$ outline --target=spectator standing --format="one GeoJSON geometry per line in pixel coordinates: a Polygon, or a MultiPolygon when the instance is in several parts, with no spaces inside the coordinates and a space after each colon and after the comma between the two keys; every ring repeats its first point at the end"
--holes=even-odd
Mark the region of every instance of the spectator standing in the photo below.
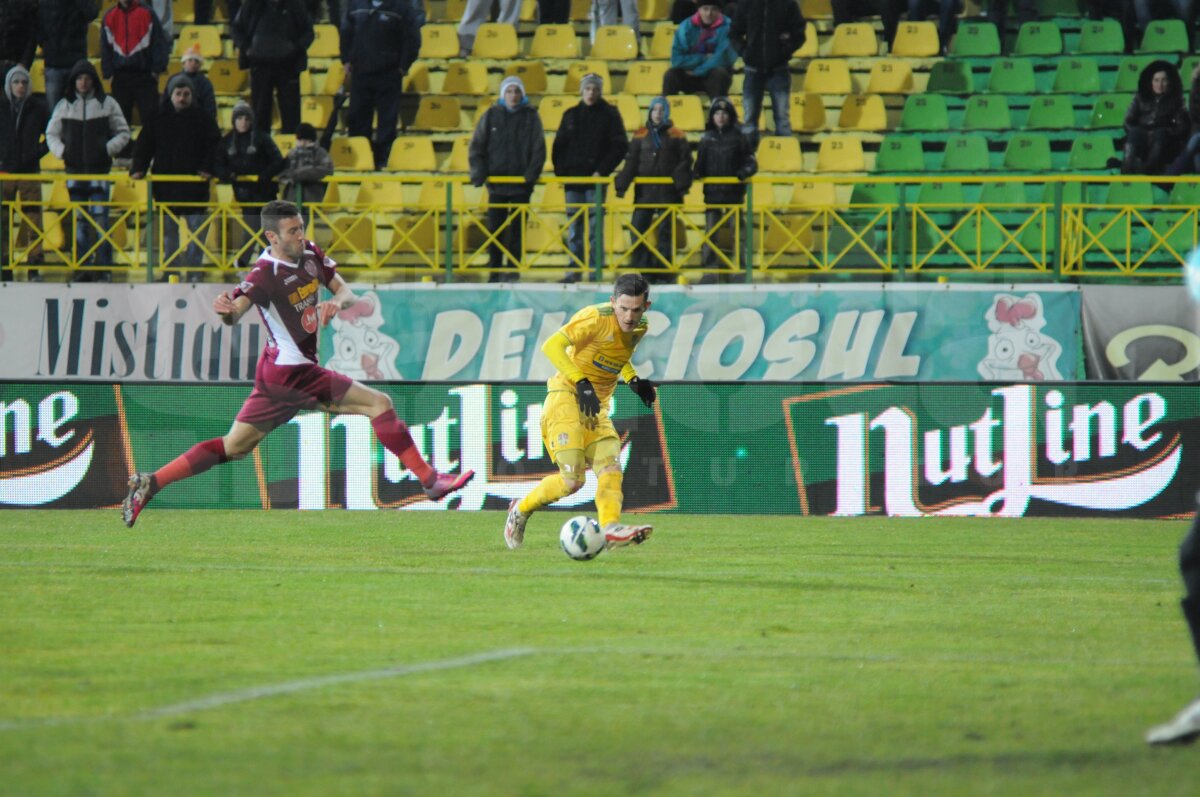
{"type": "MultiPolygon", "coordinates": [[[[457,31],[460,48],[459,57],[468,57],[471,53],[479,27],[490,19],[492,0],[467,0],[457,31]]],[[[499,8],[496,22],[517,26],[519,20],[521,0],[498,0],[499,8]]]]}
{"type": "Polygon", "coordinates": [[[730,30],[731,47],[742,57],[744,68],[743,101],[745,129],[756,134],[765,90],[770,93],[774,118],[774,131],[777,136],[791,135],[790,109],[791,76],[789,65],[792,56],[804,43],[806,35],[805,21],[796,0],[741,0],[738,15],[733,19],[730,30]]]}
{"type": "Polygon", "coordinates": [[[44,60],[44,79],[47,104],[52,110],[62,96],[71,69],[79,60],[87,58],[87,33],[89,24],[98,16],[98,5],[97,0],[42,0],[38,3],[37,44],[41,47],[44,60]]]}
{"type": "MultiPolygon", "coordinates": [[[[552,158],[555,174],[560,177],[580,176],[600,178],[609,176],[621,162],[628,148],[628,141],[620,112],[603,98],[603,79],[595,73],[590,73],[581,78],[581,101],[564,113],[552,147],[552,158]]],[[[572,269],[593,266],[595,254],[594,248],[585,256],[586,243],[596,229],[595,194],[598,187],[603,200],[605,185],[593,183],[566,183],[565,196],[568,216],[576,214],[569,227],[568,248],[573,258],[572,269]]],[[[581,272],[572,270],[566,281],[578,281],[581,272]]]]}
{"type": "Polygon", "coordinates": [[[377,117],[373,149],[376,169],[382,169],[386,165],[396,133],[404,75],[416,59],[421,45],[420,24],[407,0],[351,0],[342,26],[341,45],[341,59],[350,82],[349,132],[351,136],[371,136],[372,117],[377,117]]]}
{"type": "Polygon", "coordinates": [[[523,222],[520,213],[529,202],[535,185],[540,176],[546,156],[543,128],[540,117],[528,102],[522,80],[512,75],[501,82],[498,101],[482,115],[469,145],[470,180],[476,186],[487,184],[488,195],[487,228],[497,238],[489,247],[490,282],[513,282],[520,278],[516,271],[523,251],[523,222]],[[517,183],[487,183],[492,177],[521,177],[524,181],[517,183]]]}
{"type": "Polygon", "coordinates": [[[172,0],[150,0],[150,5],[155,14],[158,18],[168,42],[173,42],[174,38],[173,15],[173,5],[172,0]]]}
{"type": "Polygon", "coordinates": [[[204,58],[199,51],[199,45],[192,45],[184,54],[181,59],[182,71],[173,76],[183,75],[187,76],[192,86],[192,103],[216,122],[217,118],[217,111],[214,87],[203,71],[204,58]]]}
{"type": "Polygon", "coordinates": [[[28,69],[32,66],[36,48],[37,8],[35,0],[0,0],[0,71],[6,73],[14,65],[20,63],[28,69]]]}
{"type": "Polygon", "coordinates": [[[285,171],[281,174],[282,194],[283,198],[289,201],[295,201],[298,187],[302,204],[320,203],[324,198],[326,187],[322,179],[333,174],[334,170],[332,159],[328,152],[317,143],[317,134],[315,128],[307,123],[302,123],[297,127],[295,145],[287,155],[285,171]]]}
{"type": "MultiPolygon", "coordinates": [[[[194,0],[194,20],[196,24],[209,24],[212,20],[213,0],[194,0]]],[[[227,18],[231,20],[236,18],[240,10],[240,0],[226,0],[225,4],[228,12],[227,18]]]]}
{"type": "Polygon", "coordinates": [[[730,20],[721,13],[721,0],[703,0],[697,12],[682,23],[676,31],[672,45],[671,66],[663,75],[663,95],[669,95],[702,91],[714,98],[727,95],[732,82],[732,68],[737,59],[737,54],[730,43],[730,20]]]}
{"type": "Polygon", "coordinates": [[[566,24],[570,22],[570,16],[571,4],[570,0],[538,0],[538,20],[540,24],[566,24]]]}
{"type": "Polygon", "coordinates": [[[257,126],[268,133],[271,129],[274,97],[278,96],[281,127],[282,131],[294,131],[300,120],[300,74],[307,69],[307,50],[314,40],[313,25],[302,0],[248,0],[242,4],[237,18],[231,25],[234,41],[239,53],[239,65],[250,70],[252,104],[257,126]]]}
{"type": "MultiPolygon", "coordinates": [[[[63,160],[67,174],[97,175],[110,173],[113,158],[130,144],[130,130],[119,105],[113,97],[105,94],[100,78],[89,60],[80,60],[71,71],[64,95],[53,110],[46,131],[46,140],[51,153],[63,160]]],[[[97,241],[96,227],[107,230],[108,224],[108,202],[111,184],[107,181],[69,180],[67,186],[71,202],[86,206],[76,210],[75,240],[78,255],[88,251],[97,241]]],[[[111,244],[105,240],[100,243],[91,263],[112,263],[111,244]]],[[[111,281],[111,273],[107,271],[83,272],[77,281],[111,281]]]]}
{"type": "MultiPolygon", "coordinates": [[[[176,265],[199,267],[202,261],[202,252],[197,237],[207,215],[206,203],[210,200],[209,179],[214,171],[214,162],[220,134],[216,121],[195,104],[191,78],[179,73],[169,80],[154,123],[143,127],[135,143],[131,175],[132,179],[142,179],[149,171],[158,176],[189,176],[205,178],[203,182],[153,182],[152,192],[155,202],[166,207],[174,219],[165,217],[162,227],[164,262],[174,258],[176,265]],[[185,253],[179,254],[182,225],[185,219],[193,238],[185,253]]],[[[202,272],[188,272],[188,282],[201,282],[202,272]]]]}
{"type": "MultiPolygon", "coordinates": [[[[277,197],[278,188],[274,178],[284,170],[285,162],[270,134],[254,126],[254,114],[250,106],[240,101],[234,108],[232,114],[233,129],[220,141],[215,161],[216,174],[219,179],[232,183],[234,198],[241,205],[247,234],[255,236],[261,225],[260,208],[277,197]],[[252,176],[255,180],[238,179],[252,176]]],[[[257,257],[258,252],[241,253],[238,259],[240,267],[245,267],[257,257]]]]}
{"type": "Polygon", "coordinates": [[[1148,65],[1140,74],[1138,89],[1127,111],[1124,122],[1126,136],[1122,174],[1161,174],[1184,148],[1189,128],[1179,73],[1173,63],[1163,60],[1156,60],[1148,65]]]}
{"type": "Polygon", "coordinates": [[[671,123],[668,103],[664,97],[656,97],[650,102],[647,125],[634,132],[623,167],[613,181],[618,198],[622,197],[636,178],[667,177],[673,181],[669,184],[637,183],[634,189],[634,209],[631,225],[644,238],[658,216],[665,214],[666,218],[658,224],[657,259],[642,240],[637,240],[630,250],[630,266],[645,273],[648,281],[658,283],[669,282],[669,275],[662,270],[670,266],[674,257],[672,238],[673,217],[669,212],[669,206],[680,205],[692,182],[692,158],[686,135],[671,123]]]}
{"type": "Polygon", "coordinates": [[[118,0],[118,4],[110,9],[103,17],[101,43],[101,66],[104,77],[110,80],[111,94],[119,105],[124,119],[132,125],[134,107],[138,109],[140,124],[147,125],[156,116],[159,98],[158,76],[167,68],[171,46],[156,15],[142,0],[118,0]]]}
{"type": "MultiPolygon", "coordinates": [[[[43,95],[32,93],[30,73],[19,63],[10,69],[5,78],[3,95],[0,99],[0,172],[23,175],[40,173],[40,158],[49,150],[42,138],[49,119],[49,110],[43,95]]],[[[26,214],[36,229],[40,229],[42,199],[40,183],[35,180],[4,180],[0,196],[5,204],[19,200],[22,204],[22,212],[26,214]]],[[[0,238],[0,261],[8,263],[9,253],[9,216],[6,208],[0,208],[4,215],[0,238]]],[[[30,229],[17,221],[20,228],[17,238],[18,245],[23,246],[28,241],[30,229]]],[[[28,254],[27,263],[41,263],[40,245],[35,244],[28,254]]],[[[9,281],[12,277],[12,272],[6,267],[1,278],[9,281]]],[[[36,278],[36,270],[28,272],[31,279],[36,278]]]]}
{"type": "Polygon", "coordinates": [[[591,40],[594,44],[598,28],[604,26],[618,25],[618,12],[623,23],[632,29],[636,38],[640,40],[640,18],[637,0],[592,0],[590,34],[591,40]]]}
{"type": "MultiPolygon", "coordinates": [[[[705,217],[708,240],[702,256],[702,264],[705,269],[718,269],[722,267],[715,245],[715,239],[720,227],[732,227],[734,231],[733,239],[737,245],[743,245],[746,227],[744,210],[734,206],[732,216],[723,223],[722,219],[730,212],[730,206],[744,205],[746,190],[745,182],[757,172],[754,141],[739,128],[735,107],[728,98],[718,98],[711,103],[706,129],[698,148],[695,165],[695,178],[702,179],[721,177],[735,177],[742,182],[737,184],[717,183],[703,185],[706,206],[705,217]]],[[[720,282],[718,273],[708,272],[701,278],[701,284],[720,282]]],[[[735,266],[739,262],[735,251],[725,255],[735,266]]]]}

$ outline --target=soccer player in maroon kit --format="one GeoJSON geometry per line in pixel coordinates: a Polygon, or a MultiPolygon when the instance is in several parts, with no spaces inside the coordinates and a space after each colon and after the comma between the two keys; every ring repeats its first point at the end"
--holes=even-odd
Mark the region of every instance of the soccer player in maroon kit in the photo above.
{"type": "Polygon", "coordinates": [[[270,245],[245,279],[234,291],[220,293],[212,307],[226,324],[234,324],[256,305],[268,330],[268,339],[256,368],[255,386],[226,435],[202,442],[153,473],[135,473],[129,479],[129,492],[121,507],[125,524],[130,528],[151,498],[170,483],[204,472],[217,464],[246,457],[269,432],[304,410],[318,408],[330,412],[362,414],[370,418],[376,437],[419,479],[429,500],[438,500],[464,487],[475,476],[471,469],[457,475],[439,474],[421,457],[404,422],[398,419],[389,396],[317,364],[318,329],[355,301],[354,294],[336,272],[335,265],[316,244],[305,240],[303,219],[295,203],[273,200],[262,209],[262,228],[270,245]],[[322,286],[333,294],[333,301],[317,301],[322,286]]]}

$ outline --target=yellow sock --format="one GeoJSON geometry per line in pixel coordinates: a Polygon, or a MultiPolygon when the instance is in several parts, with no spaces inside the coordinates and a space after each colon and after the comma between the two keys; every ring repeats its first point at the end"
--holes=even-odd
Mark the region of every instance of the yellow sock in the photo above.
{"type": "Polygon", "coordinates": [[[519,502],[518,508],[522,513],[527,515],[560,499],[570,493],[563,478],[560,473],[555,473],[545,477],[536,487],[519,502]]]}
{"type": "Polygon", "coordinates": [[[619,522],[623,504],[622,475],[619,471],[606,471],[598,475],[598,483],[596,495],[596,501],[599,525],[603,528],[610,523],[619,522]]]}

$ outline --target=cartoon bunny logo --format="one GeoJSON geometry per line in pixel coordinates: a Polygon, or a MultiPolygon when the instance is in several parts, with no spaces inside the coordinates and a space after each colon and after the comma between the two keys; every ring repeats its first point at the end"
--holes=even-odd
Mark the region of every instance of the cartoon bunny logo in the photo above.
{"type": "Polygon", "coordinates": [[[977,365],[978,372],[985,380],[1006,381],[1053,381],[1063,379],[1057,368],[1057,362],[1063,351],[1061,344],[1042,332],[1046,322],[1043,305],[1039,295],[1031,293],[1021,297],[1005,294],[998,294],[985,316],[990,331],[987,356],[977,365]]]}
{"type": "Polygon", "coordinates": [[[400,344],[380,330],[384,323],[378,295],[372,290],[361,295],[354,304],[338,312],[332,321],[334,350],[325,367],[355,379],[368,380],[400,380],[404,378],[396,366],[395,361],[400,349],[400,344]]]}

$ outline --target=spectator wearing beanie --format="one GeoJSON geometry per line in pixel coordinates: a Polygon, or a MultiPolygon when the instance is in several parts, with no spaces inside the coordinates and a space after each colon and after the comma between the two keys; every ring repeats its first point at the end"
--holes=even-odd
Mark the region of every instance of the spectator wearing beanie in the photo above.
{"type": "MultiPolygon", "coordinates": [[[[36,174],[40,172],[40,159],[49,150],[42,138],[49,119],[49,110],[43,96],[32,92],[30,73],[19,63],[10,69],[5,78],[3,96],[0,96],[0,172],[11,174],[36,174]]],[[[41,228],[41,186],[36,180],[4,180],[0,194],[5,204],[19,199],[22,204],[22,213],[27,214],[34,229],[15,221],[21,228],[17,237],[18,246],[25,247],[34,236],[34,230],[41,228]]],[[[8,257],[9,218],[0,228],[0,259],[4,259],[3,280],[12,279],[8,257]]],[[[34,243],[27,254],[27,263],[41,262],[40,244],[34,243]]],[[[29,276],[36,279],[36,271],[29,271],[29,276]]]]}
{"type": "Polygon", "coordinates": [[[237,17],[230,26],[239,55],[239,65],[250,70],[251,96],[257,126],[267,132],[271,129],[274,98],[278,96],[281,130],[293,132],[300,121],[300,74],[307,69],[307,50],[314,40],[313,24],[302,0],[246,0],[242,5],[237,17]]]}
{"type": "Polygon", "coordinates": [[[250,106],[240,101],[234,108],[232,114],[233,129],[221,140],[215,161],[216,174],[219,179],[232,183],[234,198],[242,207],[246,234],[251,239],[239,247],[238,262],[243,268],[258,257],[254,239],[259,233],[261,206],[277,197],[277,185],[273,179],[283,171],[286,163],[270,135],[254,126],[254,114],[250,106]]]}
{"type": "Polygon", "coordinates": [[[44,77],[46,97],[49,108],[53,109],[63,94],[70,71],[77,61],[88,58],[87,43],[88,24],[97,18],[99,3],[95,0],[41,0],[38,4],[37,43],[41,48],[44,60],[44,77]]]}
{"type": "Polygon", "coordinates": [[[738,58],[729,41],[730,20],[721,13],[721,0],[703,0],[697,12],[682,23],[677,30],[672,44],[671,67],[663,76],[663,94],[668,95],[703,91],[713,98],[727,95],[732,82],[732,67],[738,58]]]}
{"type": "Polygon", "coordinates": [[[301,123],[296,130],[296,142],[286,158],[286,167],[281,176],[282,198],[302,205],[319,203],[323,200],[326,188],[323,179],[333,174],[334,170],[332,159],[328,152],[317,143],[317,134],[315,128],[307,123],[301,123]],[[300,196],[296,197],[299,189],[300,196]]]}
{"type": "Polygon", "coordinates": [[[204,60],[199,51],[199,45],[192,45],[181,57],[182,71],[175,74],[172,78],[182,75],[188,77],[192,87],[193,104],[210,117],[216,122],[217,118],[217,110],[214,87],[203,71],[204,60]]]}

